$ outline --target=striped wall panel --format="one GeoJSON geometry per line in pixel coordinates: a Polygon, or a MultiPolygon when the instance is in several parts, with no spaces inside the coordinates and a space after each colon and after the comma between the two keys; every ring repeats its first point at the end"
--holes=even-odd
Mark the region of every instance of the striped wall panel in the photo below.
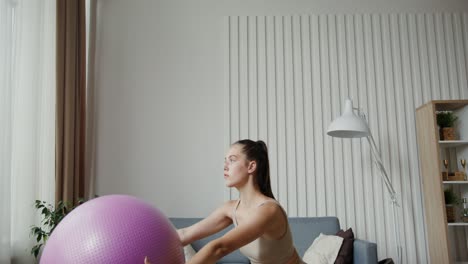
{"type": "MultiPolygon", "coordinates": [[[[378,243],[379,259],[396,256],[390,203],[378,171],[372,161],[369,146],[365,140],[355,139],[350,140],[334,139],[325,134],[332,119],[340,115],[345,98],[349,97],[367,113],[371,130],[382,153],[384,163],[402,203],[398,223],[403,249],[404,263],[427,263],[423,210],[415,128],[415,108],[432,99],[468,99],[468,13],[436,13],[431,14],[376,14],[277,16],[231,16],[225,18],[226,81],[225,86],[225,143],[228,144],[242,138],[261,139],[267,142],[270,151],[272,186],[274,194],[291,216],[318,216],[337,215],[343,228],[352,227],[358,237],[378,243]]],[[[225,199],[235,199],[239,196],[235,190],[227,190],[225,199]]]]}

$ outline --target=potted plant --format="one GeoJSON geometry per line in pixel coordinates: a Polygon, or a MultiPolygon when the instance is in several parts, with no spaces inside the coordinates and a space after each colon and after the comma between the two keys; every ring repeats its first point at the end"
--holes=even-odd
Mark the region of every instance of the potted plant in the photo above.
{"type": "Polygon", "coordinates": [[[456,138],[454,126],[455,122],[458,118],[452,111],[439,111],[441,112],[437,112],[437,123],[440,128],[440,139],[443,140],[456,140],[456,138]]]}
{"type": "Polygon", "coordinates": [[[35,208],[40,211],[42,217],[41,226],[31,226],[31,235],[34,236],[37,243],[31,250],[31,254],[37,259],[42,248],[45,244],[55,228],[66,215],[79,205],[85,201],[83,199],[79,199],[77,205],[73,205],[69,202],[58,201],[56,208],[49,204],[44,201],[36,200],[35,203],[35,208]]]}
{"type": "Polygon", "coordinates": [[[451,223],[456,221],[455,220],[455,206],[459,204],[460,204],[461,200],[453,190],[449,188],[444,190],[444,196],[446,208],[447,222],[451,223]]]}

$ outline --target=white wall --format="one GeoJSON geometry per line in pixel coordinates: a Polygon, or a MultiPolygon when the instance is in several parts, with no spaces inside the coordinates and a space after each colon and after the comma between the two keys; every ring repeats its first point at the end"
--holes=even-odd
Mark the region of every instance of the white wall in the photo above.
{"type": "MultiPolygon", "coordinates": [[[[111,1],[102,0],[98,4],[95,86],[96,90],[96,192],[100,195],[112,193],[127,193],[139,196],[153,203],[170,216],[204,216],[226,199],[222,176],[223,156],[231,137],[225,116],[227,99],[226,88],[226,60],[227,30],[225,22],[226,16],[251,15],[329,14],[432,12],[468,10],[467,1],[429,1],[425,0],[401,1],[270,1],[111,1]]],[[[377,226],[373,232],[367,232],[361,223],[355,223],[361,238],[381,242],[379,246],[379,257],[383,258],[392,252],[392,244],[382,242],[390,236],[388,229],[380,223],[375,213],[366,211],[375,222],[365,224],[377,226]]],[[[418,234],[415,243],[405,251],[408,261],[427,262],[423,234],[418,234]]],[[[412,208],[404,228],[421,228],[422,210],[412,208]]],[[[330,201],[343,197],[337,194],[329,199],[317,195],[317,206],[324,203],[329,210],[330,201]]],[[[314,126],[314,131],[324,131],[329,121],[324,118],[321,126],[314,126]]],[[[413,152],[408,162],[417,167],[417,157],[413,152]]],[[[346,169],[345,164],[335,163],[337,173],[346,169]]],[[[339,99],[333,106],[334,115],[339,111],[339,99]]],[[[398,172],[400,164],[393,162],[392,169],[398,172]]],[[[377,102],[369,101],[369,108],[377,108],[377,102]]],[[[418,176],[413,176],[411,184],[419,184],[418,176]]],[[[352,225],[353,221],[340,219],[344,225],[352,225]]],[[[334,148],[329,154],[338,155],[338,149],[334,148]]],[[[382,195],[379,202],[383,204],[386,196],[382,195]]],[[[315,211],[307,211],[306,215],[315,215],[315,211]]],[[[390,122],[394,122],[397,116],[390,116],[390,122]]],[[[300,211],[294,211],[293,215],[302,215],[300,211]]],[[[362,207],[357,206],[355,211],[363,211],[362,207]]],[[[382,188],[377,181],[374,187],[382,188]]],[[[319,144],[313,148],[327,147],[319,144]]],[[[424,99],[435,98],[427,95],[424,99]]],[[[388,125],[384,119],[383,127],[388,125]]],[[[301,203],[299,199],[292,204],[301,203]]],[[[307,159],[304,164],[311,164],[307,159]]]]}
{"type": "Polygon", "coordinates": [[[99,4],[96,83],[97,143],[96,173],[97,177],[97,194],[118,193],[128,193],[140,196],[152,202],[170,216],[203,216],[223,201],[223,176],[222,172],[224,149],[223,143],[222,82],[222,72],[216,72],[223,65],[221,38],[216,32],[221,33],[222,26],[207,20],[197,21],[196,17],[187,15],[188,10],[180,10],[170,5],[163,7],[157,2],[103,1],[99,4]]]}

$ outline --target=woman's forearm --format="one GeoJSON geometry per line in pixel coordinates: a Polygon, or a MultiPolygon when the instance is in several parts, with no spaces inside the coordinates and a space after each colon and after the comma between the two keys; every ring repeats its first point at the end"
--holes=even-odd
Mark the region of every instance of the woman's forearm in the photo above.
{"type": "Polygon", "coordinates": [[[206,245],[191,258],[186,264],[215,264],[217,260],[221,259],[221,258],[229,253],[229,250],[218,241],[214,240],[215,241],[212,241],[206,245]]]}
{"type": "Polygon", "coordinates": [[[185,228],[181,228],[183,229],[177,229],[177,231],[179,238],[180,241],[183,246],[186,246],[188,243],[185,238],[186,238],[185,232],[186,232],[185,228]]]}

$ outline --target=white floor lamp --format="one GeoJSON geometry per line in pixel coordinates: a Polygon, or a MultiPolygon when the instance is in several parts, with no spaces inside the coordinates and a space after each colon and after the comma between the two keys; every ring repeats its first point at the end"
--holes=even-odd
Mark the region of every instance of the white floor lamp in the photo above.
{"type": "Polygon", "coordinates": [[[397,212],[396,207],[400,207],[397,200],[396,193],[389,179],[386,171],[383,165],[380,152],[377,147],[368,125],[365,114],[358,108],[353,108],[351,99],[347,99],[345,103],[344,111],[342,115],[334,120],[330,125],[327,132],[328,136],[343,138],[358,138],[365,137],[369,143],[376,165],[381,170],[381,175],[391,199],[394,227],[395,242],[397,249],[397,257],[396,264],[402,264],[402,256],[399,233],[397,229],[397,212]],[[353,110],[357,110],[358,116],[355,115],[353,110]]]}

